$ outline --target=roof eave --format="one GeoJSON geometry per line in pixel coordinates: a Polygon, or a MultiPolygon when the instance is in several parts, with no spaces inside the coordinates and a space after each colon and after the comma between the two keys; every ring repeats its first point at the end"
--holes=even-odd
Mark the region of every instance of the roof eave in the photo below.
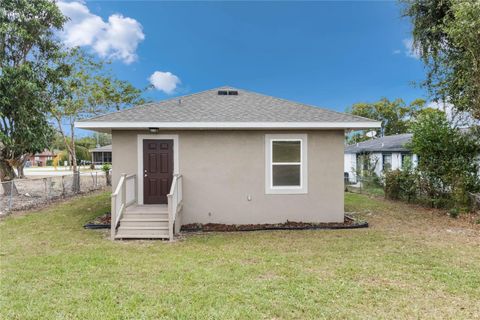
{"type": "Polygon", "coordinates": [[[368,129],[379,128],[382,124],[378,122],[367,121],[363,122],[277,122],[111,122],[89,121],[81,121],[75,123],[75,127],[85,129],[96,131],[109,132],[112,130],[134,130],[132,129],[147,130],[148,128],[171,129],[241,129],[245,130],[254,129],[368,129]]]}
{"type": "Polygon", "coordinates": [[[406,148],[396,148],[394,149],[371,149],[351,150],[345,150],[345,153],[353,154],[366,153],[399,153],[410,152],[412,151],[406,148]]]}

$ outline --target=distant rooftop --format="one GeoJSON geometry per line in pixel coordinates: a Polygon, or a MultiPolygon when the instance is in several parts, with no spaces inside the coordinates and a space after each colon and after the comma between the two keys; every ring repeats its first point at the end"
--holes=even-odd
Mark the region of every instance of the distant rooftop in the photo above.
{"type": "Polygon", "coordinates": [[[106,145],[104,146],[98,147],[90,150],[90,152],[111,152],[112,150],[112,145],[106,145]]]}
{"type": "Polygon", "coordinates": [[[407,152],[411,151],[404,146],[411,141],[413,134],[408,133],[406,134],[402,134],[387,136],[366,141],[350,145],[345,148],[345,153],[354,153],[377,152],[407,152]]]}

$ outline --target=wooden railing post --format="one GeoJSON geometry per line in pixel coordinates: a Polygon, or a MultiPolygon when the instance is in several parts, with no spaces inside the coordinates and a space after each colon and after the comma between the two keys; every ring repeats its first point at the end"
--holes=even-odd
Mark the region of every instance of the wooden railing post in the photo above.
{"type": "Polygon", "coordinates": [[[116,226],[116,199],[117,195],[113,194],[111,198],[111,240],[115,240],[116,226]]]}
{"type": "MultiPolygon", "coordinates": [[[[125,210],[126,206],[126,186],[127,182],[126,180],[127,174],[122,174],[123,179],[121,199],[121,204],[123,209],[121,210],[125,210]]],[[[118,214],[121,216],[124,213],[122,212],[118,214]]]]}
{"type": "Polygon", "coordinates": [[[168,215],[168,222],[169,230],[168,228],[169,236],[169,240],[172,241],[173,241],[173,222],[174,216],[173,207],[173,203],[172,194],[168,194],[167,197],[168,215]]]}
{"type": "Polygon", "coordinates": [[[134,177],[134,201],[135,199],[134,203],[138,203],[138,188],[137,184],[138,182],[136,174],[134,177]]]}

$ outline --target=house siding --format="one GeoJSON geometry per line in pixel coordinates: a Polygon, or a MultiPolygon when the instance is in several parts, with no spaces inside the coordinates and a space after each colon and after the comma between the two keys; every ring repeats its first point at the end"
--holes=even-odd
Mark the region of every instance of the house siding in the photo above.
{"type": "MultiPolygon", "coordinates": [[[[412,157],[412,164],[415,168],[418,164],[418,159],[417,155],[409,152],[387,152],[373,152],[369,153],[371,162],[373,164],[375,164],[375,169],[374,171],[377,176],[383,176],[384,173],[383,168],[383,155],[387,154],[391,156],[392,161],[391,166],[391,170],[402,170],[402,154],[410,154],[412,157]]],[[[349,173],[349,180],[352,184],[357,182],[357,154],[353,153],[345,153],[344,158],[345,165],[343,171],[349,173]]]]}
{"type": "MultiPolygon", "coordinates": [[[[343,170],[344,166],[344,130],[306,131],[194,131],[165,131],[158,134],[178,135],[179,143],[179,171],[183,176],[183,195],[184,205],[182,215],[182,223],[224,223],[229,224],[278,223],[288,221],[329,222],[341,222],[344,218],[343,170]],[[273,133],[308,133],[308,194],[265,194],[265,135],[273,133]]],[[[149,134],[145,131],[112,131],[113,157],[113,184],[116,185],[122,173],[137,173],[137,134],[149,134]]]]}

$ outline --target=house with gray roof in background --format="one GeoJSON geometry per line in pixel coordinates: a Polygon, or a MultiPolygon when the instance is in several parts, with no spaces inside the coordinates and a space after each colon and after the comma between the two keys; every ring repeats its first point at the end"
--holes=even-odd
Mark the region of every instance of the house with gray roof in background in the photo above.
{"type": "Polygon", "coordinates": [[[96,165],[111,164],[112,162],[112,145],[106,145],[104,146],[97,146],[96,148],[89,150],[90,154],[91,152],[92,164],[96,165]]]}
{"type": "Polygon", "coordinates": [[[411,141],[413,135],[409,133],[404,134],[392,135],[373,139],[350,145],[345,148],[344,163],[344,168],[345,178],[351,183],[356,183],[358,179],[357,174],[366,169],[368,160],[370,166],[373,167],[374,171],[377,176],[382,176],[385,170],[393,170],[402,169],[408,158],[411,161],[413,166],[416,167],[418,163],[418,157],[409,150],[406,145],[411,141]]]}
{"type": "Polygon", "coordinates": [[[231,87],[222,87],[189,95],[143,105],[77,122],[75,127],[112,134],[113,185],[112,202],[112,239],[133,238],[172,238],[182,225],[195,223],[248,224],[281,223],[288,221],[309,222],[344,222],[344,189],[343,170],[345,130],[379,128],[380,122],[365,118],[333,111],[231,87]]]}

